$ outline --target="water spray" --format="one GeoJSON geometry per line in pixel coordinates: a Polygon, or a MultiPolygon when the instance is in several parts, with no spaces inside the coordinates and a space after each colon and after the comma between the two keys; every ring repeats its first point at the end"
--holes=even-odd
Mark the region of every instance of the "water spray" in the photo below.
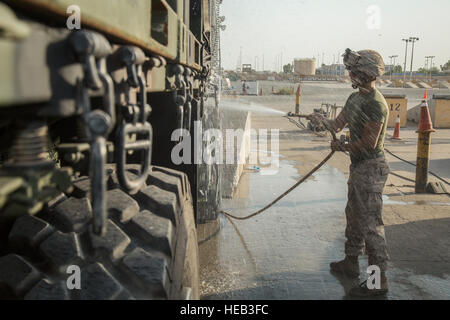
{"type": "MultiPolygon", "coordinates": [[[[238,217],[224,211],[219,211],[224,215],[230,218],[238,220],[247,220],[252,218],[264,212],[274,205],[286,196],[303,183],[324,165],[331,159],[335,152],[336,151],[331,151],[319,164],[308,173],[299,181],[289,189],[269,204],[263,208],[245,217],[238,217]]],[[[309,117],[306,115],[293,114],[291,112],[284,116],[289,119],[292,117],[305,118],[309,117]]],[[[338,141],[335,134],[334,130],[328,126],[325,122],[324,124],[327,129],[332,135],[333,141],[338,141]]]]}

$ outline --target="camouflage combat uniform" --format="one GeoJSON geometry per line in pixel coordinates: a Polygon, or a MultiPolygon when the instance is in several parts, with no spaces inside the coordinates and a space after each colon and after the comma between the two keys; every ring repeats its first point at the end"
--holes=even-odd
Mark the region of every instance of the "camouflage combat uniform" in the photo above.
{"type": "Polygon", "coordinates": [[[368,94],[364,95],[358,92],[351,95],[346,104],[344,109],[350,132],[352,142],[361,139],[366,122],[374,122],[383,123],[383,128],[376,148],[373,150],[350,154],[352,162],[350,169],[350,176],[348,182],[348,201],[346,209],[347,226],[345,234],[347,239],[345,246],[345,252],[347,256],[358,256],[364,254],[364,248],[369,257],[369,265],[378,265],[382,271],[386,270],[388,257],[382,215],[382,194],[389,172],[389,167],[384,158],[384,140],[389,112],[387,104],[380,91],[376,90],[368,94]]]}

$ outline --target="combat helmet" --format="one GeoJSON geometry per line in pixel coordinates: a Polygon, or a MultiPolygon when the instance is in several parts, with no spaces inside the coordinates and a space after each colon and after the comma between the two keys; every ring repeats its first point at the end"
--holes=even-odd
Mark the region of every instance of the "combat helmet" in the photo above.
{"type": "Polygon", "coordinates": [[[370,77],[376,78],[382,76],[385,72],[385,64],[380,54],[373,50],[363,50],[355,52],[350,49],[346,49],[344,56],[343,54],[345,67],[348,70],[355,73],[362,73],[370,77]]]}

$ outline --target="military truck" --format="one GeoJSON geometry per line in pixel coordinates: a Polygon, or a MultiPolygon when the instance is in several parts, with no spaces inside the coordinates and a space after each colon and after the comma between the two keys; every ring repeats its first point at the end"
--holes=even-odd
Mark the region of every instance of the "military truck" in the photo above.
{"type": "Polygon", "coordinates": [[[208,141],[196,136],[195,128],[219,128],[218,105],[220,94],[220,30],[223,18],[219,16],[220,0],[3,0],[0,4],[0,299],[199,299],[199,264],[196,225],[217,219],[220,200],[219,166],[193,160],[208,141]],[[191,144],[191,163],[173,161],[172,151],[179,142],[189,138],[199,138],[200,145],[191,144]]]}

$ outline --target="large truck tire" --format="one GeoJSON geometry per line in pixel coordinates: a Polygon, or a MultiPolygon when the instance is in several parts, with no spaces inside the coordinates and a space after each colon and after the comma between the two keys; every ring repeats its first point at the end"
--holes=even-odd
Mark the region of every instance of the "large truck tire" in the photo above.
{"type": "MultiPolygon", "coordinates": [[[[117,180],[114,166],[109,166],[107,199],[109,216],[106,234],[102,238],[92,232],[92,209],[90,203],[90,180],[86,177],[77,179],[74,183],[74,192],[70,195],[63,195],[53,201],[38,215],[20,217],[14,223],[8,235],[7,251],[0,256],[0,299],[67,299],[71,300],[110,299],[199,299],[199,263],[197,238],[190,186],[186,175],[177,171],[153,166],[145,184],[136,194],[130,194],[121,189],[117,180]],[[76,272],[73,266],[80,269],[81,289],[69,286],[76,272]]],[[[132,176],[140,169],[130,164],[126,173],[132,176]]]]}

